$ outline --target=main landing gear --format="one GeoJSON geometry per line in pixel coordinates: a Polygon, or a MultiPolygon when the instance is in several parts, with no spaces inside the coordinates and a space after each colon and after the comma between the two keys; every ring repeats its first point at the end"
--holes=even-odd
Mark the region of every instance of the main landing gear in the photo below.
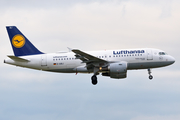
{"type": "Polygon", "coordinates": [[[94,85],[96,85],[98,83],[97,78],[96,74],[95,76],[94,74],[91,78],[93,86],[94,85]]]}
{"type": "Polygon", "coordinates": [[[150,68],[148,68],[149,79],[152,80],[153,78],[154,77],[150,74],[152,73],[150,68]]]}
{"type": "Polygon", "coordinates": [[[99,73],[98,74],[99,68],[98,67],[94,67],[94,71],[93,69],[94,74],[91,78],[93,86],[94,85],[96,85],[98,83],[97,78],[96,74],[97,76],[99,73]]]}

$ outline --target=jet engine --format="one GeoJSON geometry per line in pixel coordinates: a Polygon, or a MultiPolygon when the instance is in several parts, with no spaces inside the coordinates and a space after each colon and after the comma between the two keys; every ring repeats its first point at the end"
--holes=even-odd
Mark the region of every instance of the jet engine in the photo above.
{"type": "Polygon", "coordinates": [[[112,78],[116,78],[117,79],[122,78],[126,78],[127,74],[127,62],[122,62],[124,61],[116,63],[111,63],[108,68],[109,72],[102,73],[103,76],[110,76],[112,78]]]}

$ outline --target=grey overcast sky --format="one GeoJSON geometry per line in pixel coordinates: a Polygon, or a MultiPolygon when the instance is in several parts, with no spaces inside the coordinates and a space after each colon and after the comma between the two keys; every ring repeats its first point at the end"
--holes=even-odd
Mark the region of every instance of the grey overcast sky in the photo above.
{"type": "Polygon", "coordinates": [[[79,120],[83,119],[88,120],[149,120],[180,120],[180,61],[179,53],[180,47],[180,0],[64,0],[25,0],[1,0],[0,3],[0,56],[0,120],[79,120]],[[7,55],[13,54],[5,26],[18,26],[25,35],[37,48],[46,53],[61,51],[67,51],[67,47],[76,48],[86,51],[94,50],[115,49],[140,48],[145,47],[162,49],[176,58],[175,64],[163,68],[153,69],[152,73],[155,78],[151,81],[149,80],[147,70],[138,70],[128,71],[128,76],[126,79],[118,80],[111,79],[107,77],[98,76],[99,82],[97,86],[92,86],[90,80],[91,74],[72,74],[52,73],[39,71],[17,67],[5,64],[3,62],[7,55]]]}

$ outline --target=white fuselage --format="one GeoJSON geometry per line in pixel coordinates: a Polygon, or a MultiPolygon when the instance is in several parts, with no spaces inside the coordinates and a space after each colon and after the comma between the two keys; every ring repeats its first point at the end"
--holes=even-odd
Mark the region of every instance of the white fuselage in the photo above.
{"type": "MultiPolygon", "coordinates": [[[[128,63],[127,68],[128,70],[135,69],[141,69],[154,68],[166,66],[174,63],[175,59],[171,56],[166,54],[161,54],[159,53],[164,51],[157,49],[144,48],[140,48],[142,49],[134,49],[114,50],[94,51],[87,51],[85,52],[91,55],[104,60],[109,61],[109,63],[118,62],[124,61],[128,63]]],[[[87,63],[83,63],[80,59],[76,59],[75,54],[76,53],[70,52],[63,53],[59,52],[59,53],[42,54],[36,55],[22,56],[19,58],[23,58],[29,60],[29,62],[21,62],[13,60],[9,58],[5,59],[5,63],[23,67],[29,68],[46,71],[56,72],[71,73],[75,72],[88,73],[93,72],[93,70],[89,69],[87,69],[86,64],[87,63]]],[[[99,62],[98,65],[100,64],[99,62]]]]}

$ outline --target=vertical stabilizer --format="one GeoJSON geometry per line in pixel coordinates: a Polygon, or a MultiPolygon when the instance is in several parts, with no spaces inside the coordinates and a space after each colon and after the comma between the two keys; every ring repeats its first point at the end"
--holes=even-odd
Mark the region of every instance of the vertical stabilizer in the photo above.
{"type": "Polygon", "coordinates": [[[18,30],[16,26],[6,26],[6,27],[9,37],[14,53],[15,56],[24,56],[29,55],[44,54],[36,48],[22,33],[18,30]]]}

